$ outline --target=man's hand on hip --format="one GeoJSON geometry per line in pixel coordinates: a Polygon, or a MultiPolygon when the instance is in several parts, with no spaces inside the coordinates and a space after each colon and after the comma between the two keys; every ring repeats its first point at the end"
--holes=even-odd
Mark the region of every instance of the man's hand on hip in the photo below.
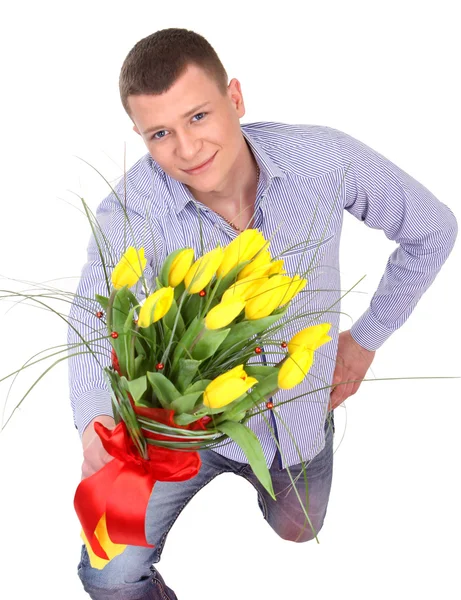
{"type": "Polygon", "coordinates": [[[349,330],[339,333],[336,364],[332,382],[333,386],[330,395],[330,410],[334,409],[350,396],[356,393],[370,366],[374,358],[376,351],[372,351],[365,349],[356,342],[352,337],[349,330]]]}

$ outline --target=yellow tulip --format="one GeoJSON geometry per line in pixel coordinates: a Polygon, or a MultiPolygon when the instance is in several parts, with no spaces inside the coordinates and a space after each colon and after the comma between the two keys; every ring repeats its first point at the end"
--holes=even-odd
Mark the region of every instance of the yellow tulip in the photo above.
{"type": "Polygon", "coordinates": [[[114,289],[121,289],[126,285],[130,288],[137,283],[147,263],[147,259],[144,256],[144,248],[140,248],[139,252],[133,247],[129,247],[124,254],[112,272],[111,278],[114,289]]]}
{"type": "Polygon", "coordinates": [[[256,384],[258,380],[247,375],[243,368],[243,364],[235,367],[229,371],[215,378],[206,388],[204,392],[203,401],[204,405],[210,408],[220,408],[234,401],[256,384]]]}
{"type": "Polygon", "coordinates": [[[318,348],[332,339],[328,334],[331,327],[331,323],[324,323],[312,326],[303,329],[294,336],[292,338],[288,344],[288,350],[289,354],[293,354],[297,349],[303,347],[314,351],[318,348]]]}
{"type": "Polygon", "coordinates": [[[256,294],[259,288],[269,279],[254,272],[253,274],[231,285],[223,294],[221,301],[224,301],[235,296],[239,296],[245,300],[252,298],[256,294]]]}
{"type": "Polygon", "coordinates": [[[218,269],[217,274],[218,277],[223,277],[233,268],[239,263],[252,259],[259,251],[269,244],[265,239],[261,232],[255,229],[247,229],[240,234],[231,242],[225,247],[223,259],[218,269]]]}
{"type": "Polygon", "coordinates": [[[106,515],[104,513],[97,525],[95,531],[95,535],[104,550],[109,558],[109,560],[104,559],[96,555],[93,551],[83,530],[81,530],[80,536],[84,542],[89,556],[91,567],[101,570],[116,556],[122,553],[127,547],[125,544],[119,544],[112,542],[107,531],[106,520],[106,515]]]}
{"type": "Polygon", "coordinates": [[[279,259],[281,260],[273,261],[271,262],[269,271],[265,274],[270,275],[286,273],[285,269],[282,267],[284,267],[284,263],[283,259],[279,259]]]}
{"type": "Polygon", "coordinates": [[[171,265],[170,270],[168,276],[168,285],[172,287],[176,287],[183,281],[186,274],[190,268],[193,261],[194,255],[194,250],[190,248],[186,248],[176,256],[171,265]]]}
{"type": "MultiPolygon", "coordinates": [[[[240,271],[238,275],[237,280],[243,279],[253,274],[253,272],[263,266],[270,269],[271,259],[271,255],[269,250],[265,249],[258,254],[255,258],[240,271]]],[[[265,272],[262,274],[266,274],[265,272]]]]}
{"type": "Polygon", "coordinates": [[[299,384],[304,379],[313,363],[314,353],[312,350],[302,347],[290,354],[280,368],[278,375],[278,387],[282,389],[289,389],[299,384]]]}
{"type": "Polygon", "coordinates": [[[191,294],[198,293],[207,286],[216,272],[223,259],[224,251],[222,247],[218,246],[217,248],[205,254],[193,263],[185,275],[184,281],[187,291],[191,294]]]}
{"type": "Polygon", "coordinates": [[[252,320],[262,318],[271,314],[280,304],[290,282],[292,278],[281,275],[275,275],[264,282],[258,289],[252,298],[248,299],[245,308],[245,315],[247,319],[252,320]]]}
{"type": "Polygon", "coordinates": [[[174,296],[174,288],[169,286],[161,288],[148,296],[140,310],[138,320],[138,326],[144,328],[149,326],[163,317],[169,310],[172,304],[174,296]]]}
{"type": "Polygon", "coordinates": [[[292,278],[286,278],[291,280],[289,285],[285,287],[285,292],[283,295],[280,306],[284,305],[291,301],[294,297],[296,295],[305,287],[307,283],[307,279],[300,279],[299,275],[296,275],[292,278]]]}
{"type": "Polygon", "coordinates": [[[205,321],[205,325],[207,329],[218,329],[226,326],[237,317],[237,316],[243,309],[245,305],[245,301],[239,296],[235,296],[222,301],[211,309],[206,316],[205,321]]]}

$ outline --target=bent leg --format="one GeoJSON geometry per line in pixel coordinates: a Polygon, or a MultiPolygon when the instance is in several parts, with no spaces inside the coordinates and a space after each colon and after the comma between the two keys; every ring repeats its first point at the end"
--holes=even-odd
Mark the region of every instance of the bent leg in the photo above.
{"type": "Polygon", "coordinates": [[[160,561],[162,551],[169,531],[183,509],[195,494],[220,473],[231,470],[228,459],[210,450],[200,451],[202,464],[199,473],[191,479],[177,482],[155,482],[146,513],[145,533],[148,543],[155,544],[155,549],[139,546],[127,546],[124,552],[114,558],[101,570],[91,567],[86,547],[82,545],[81,558],[77,571],[85,590],[93,600],[178,600],[172,589],[167,587],[157,570],[151,565],[160,561]]]}
{"type": "Polygon", "coordinates": [[[332,482],[333,466],[333,446],[334,430],[328,418],[325,425],[325,447],[312,459],[305,462],[305,468],[308,485],[308,501],[306,505],[306,488],[301,464],[289,467],[291,475],[296,482],[296,488],[299,499],[294,490],[287,469],[279,470],[276,456],[271,467],[270,472],[276,497],[275,502],[249,468],[241,474],[249,480],[258,492],[258,504],[265,519],[276,533],[285,540],[300,542],[313,540],[322,527],[327,509],[332,482]],[[306,518],[305,513],[300,504],[300,499],[307,512],[310,522],[306,518]]]}

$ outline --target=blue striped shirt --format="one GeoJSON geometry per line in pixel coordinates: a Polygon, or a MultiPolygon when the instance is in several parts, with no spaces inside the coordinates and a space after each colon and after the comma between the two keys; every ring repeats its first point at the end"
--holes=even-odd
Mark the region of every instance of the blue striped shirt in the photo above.
{"type": "MultiPolygon", "coordinates": [[[[287,124],[275,122],[241,123],[241,131],[260,168],[255,205],[254,225],[270,240],[271,256],[283,258],[287,274],[305,273],[309,283],[290,305],[288,316],[297,317],[275,335],[275,341],[289,340],[300,329],[317,323],[330,322],[332,340],[316,351],[313,365],[303,382],[291,390],[281,390],[274,395],[276,431],[281,449],[280,455],[269,427],[268,411],[252,417],[247,423],[260,440],[268,467],[277,453],[280,465],[289,466],[314,457],[324,446],[324,424],[330,392],[331,385],[335,365],[339,328],[340,298],[339,248],[344,209],[370,227],[381,230],[399,245],[390,256],[379,284],[367,310],[351,327],[351,335],[364,348],[375,351],[405,322],[451,252],[457,233],[457,222],[451,210],[420,183],[376,151],[344,132],[325,126],[287,124]],[[295,396],[300,398],[277,407],[277,403],[295,396]]],[[[167,175],[147,152],[126,173],[126,200],[124,178],[114,188],[126,209],[132,231],[124,232],[125,214],[113,192],[98,205],[96,215],[100,228],[97,239],[111,244],[105,260],[112,269],[128,245],[144,246],[148,262],[144,275],[150,283],[167,254],[180,247],[191,247],[200,256],[200,229],[207,252],[218,244],[227,245],[238,234],[219,215],[196,199],[185,185],[167,175]]],[[[112,415],[111,399],[103,375],[103,367],[110,363],[110,342],[106,339],[99,339],[91,346],[97,355],[87,353],[69,357],[69,386],[75,425],[81,435],[91,420],[100,415],[112,415]]],[[[94,314],[101,307],[93,300],[95,293],[108,294],[95,236],[91,235],[88,247],[88,256],[70,313],[68,344],[82,343],[74,328],[88,341],[107,335],[105,326],[94,314]]],[[[232,442],[215,448],[216,452],[243,463],[248,462],[240,447],[232,442]]],[[[278,362],[282,348],[274,345],[265,348],[267,362],[278,362]]],[[[140,299],[145,297],[139,282],[133,289],[140,299]]],[[[262,361],[261,355],[253,357],[252,362],[262,361]]]]}

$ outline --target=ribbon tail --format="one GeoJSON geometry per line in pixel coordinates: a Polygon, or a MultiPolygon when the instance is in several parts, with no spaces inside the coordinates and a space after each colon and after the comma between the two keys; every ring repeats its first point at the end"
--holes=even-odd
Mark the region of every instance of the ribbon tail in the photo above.
{"type": "Polygon", "coordinates": [[[78,486],[74,498],[74,508],[81,524],[85,535],[90,546],[95,555],[102,559],[109,560],[108,555],[102,547],[95,533],[98,524],[106,511],[107,499],[113,483],[116,479],[123,466],[121,462],[115,459],[108,463],[101,469],[89,477],[82,480],[78,486]]]}
{"type": "Polygon", "coordinates": [[[111,540],[116,543],[154,548],[155,546],[148,543],[145,534],[145,517],[148,504],[156,479],[152,473],[147,472],[141,467],[126,464],[121,470],[111,488],[111,492],[106,504],[106,516],[107,530],[111,540]]]}

